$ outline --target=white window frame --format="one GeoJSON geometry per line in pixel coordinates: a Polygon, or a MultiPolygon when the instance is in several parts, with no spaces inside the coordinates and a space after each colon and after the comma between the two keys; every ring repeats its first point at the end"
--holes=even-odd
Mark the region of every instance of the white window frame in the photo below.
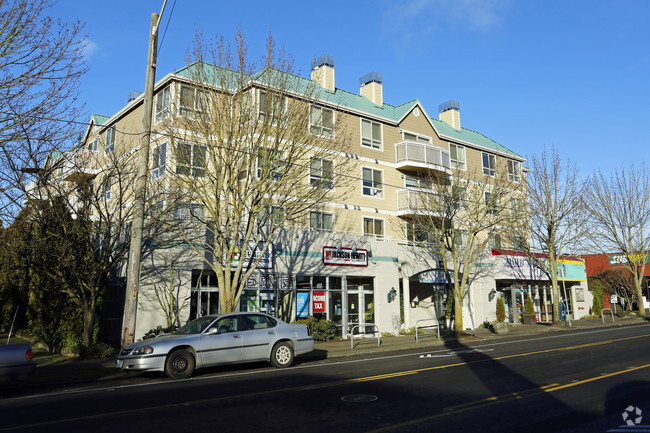
{"type": "MultiPolygon", "coordinates": [[[[273,95],[273,92],[261,89],[258,89],[257,94],[257,99],[258,121],[264,123],[267,115],[266,111],[262,111],[262,98],[264,94],[265,99],[269,94],[276,98],[283,98],[282,107],[282,112],[280,118],[281,122],[280,126],[286,126],[288,113],[288,98],[285,96],[277,95],[273,95]]],[[[274,113],[270,113],[273,115],[272,122],[269,123],[274,126],[278,126],[278,116],[274,113]]],[[[271,101],[270,107],[273,108],[275,104],[271,101]]]]}
{"type": "Polygon", "coordinates": [[[382,199],[384,198],[384,171],[382,170],[369,167],[362,167],[362,196],[375,198],[382,199]],[[364,172],[369,169],[371,176],[371,185],[367,186],[365,184],[366,181],[364,177],[364,172]],[[375,180],[375,172],[381,173],[381,181],[377,183],[375,180]],[[366,194],[366,189],[368,189],[369,194],[366,194]]]}
{"type": "Polygon", "coordinates": [[[322,183],[325,184],[328,189],[334,189],[334,178],[335,180],[334,162],[332,159],[319,157],[310,157],[310,166],[309,181],[311,186],[317,186],[322,183]],[[329,163],[331,167],[330,173],[326,173],[326,171],[324,167],[324,163],[329,163]],[[318,161],[320,161],[320,168],[315,168],[314,170],[313,164],[318,161]]]}
{"type": "Polygon", "coordinates": [[[508,176],[509,180],[517,183],[521,182],[521,163],[518,161],[509,159],[507,160],[508,176]]]}
{"type": "MultiPolygon", "coordinates": [[[[286,165],[287,163],[284,157],[281,160],[277,161],[275,165],[281,170],[277,171],[273,174],[273,180],[276,181],[282,177],[282,173],[286,170],[286,165]]],[[[255,164],[256,170],[255,172],[257,180],[261,178],[261,169],[262,165],[261,164],[262,154],[258,153],[255,160],[255,164]]],[[[266,149],[269,151],[273,151],[273,149],[266,149]]],[[[285,156],[287,155],[282,155],[285,156]]]]}
{"type": "Polygon", "coordinates": [[[383,124],[379,122],[374,121],[367,119],[361,118],[360,120],[361,144],[362,146],[378,150],[383,150],[383,124]],[[369,123],[371,136],[367,138],[364,137],[363,128],[364,122],[369,123]],[[373,124],[379,125],[379,129],[380,137],[378,140],[372,136],[373,124]]]}
{"type": "Polygon", "coordinates": [[[170,94],[170,86],[166,86],[166,87],[159,91],[156,96],[155,113],[155,123],[156,123],[168,117],[169,116],[170,94]]]}
{"type": "Polygon", "coordinates": [[[402,138],[403,141],[407,141],[425,144],[432,144],[432,138],[429,136],[427,136],[413,132],[405,130],[401,130],[402,138]],[[410,139],[406,138],[407,133],[408,134],[415,137],[413,138],[415,139],[410,139]]]}
{"type": "Polygon", "coordinates": [[[208,102],[206,91],[187,84],[181,84],[179,90],[179,112],[182,117],[194,117],[201,114],[207,106],[208,102]],[[189,89],[192,93],[192,102],[191,106],[187,106],[183,105],[183,89],[189,89]]]}
{"type": "Polygon", "coordinates": [[[333,109],[319,105],[312,105],[310,108],[309,125],[309,129],[311,134],[328,138],[335,139],[335,112],[333,109]],[[331,113],[331,126],[324,126],[323,123],[324,115],[326,111],[331,113]],[[316,111],[320,111],[320,114],[315,119],[314,112],[316,111]]]}
{"type": "Polygon", "coordinates": [[[326,231],[333,231],[334,225],[334,213],[330,212],[323,211],[317,210],[311,210],[309,213],[309,226],[311,230],[326,231]],[[331,224],[330,228],[324,227],[324,216],[328,216],[330,220],[331,224]],[[316,227],[312,224],[314,215],[318,223],[316,227]]]}
{"type": "Polygon", "coordinates": [[[405,188],[409,188],[424,189],[429,190],[433,189],[433,183],[429,179],[416,176],[408,175],[404,175],[404,182],[405,188]],[[416,184],[411,186],[410,183],[416,184]]]}
{"type": "Polygon", "coordinates": [[[362,216],[362,232],[364,236],[373,237],[379,239],[383,239],[386,235],[385,231],[386,227],[384,218],[377,218],[369,216],[362,216]],[[373,233],[366,232],[366,222],[371,220],[373,229],[373,233]],[[377,223],[380,223],[381,231],[383,233],[376,233],[375,231],[377,223]]]}
{"type": "Polygon", "coordinates": [[[496,174],[496,155],[486,152],[482,152],[482,160],[483,174],[488,175],[494,177],[496,174]],[[488,166],[485,165],[486,161],[486,156],[487,158],[488,166]]]}
{"type": "Polygon", "coordinates": [[[193,177],[204,177],[206,173],[208,164],[207,157],[207,147],[193,142],[178,142],[176,148],[176,174],[178,174],[193,177]],[[189,163],[178,164],[181,157],[181,146],[190,146],[189,163]],[[202,165],[197,164],[197,148],[199,152],[203,150],[204,160],[202,165]]]}
{"type": "Polygon", "coordinates": [[[464,146],[452,143],[449,143],[450,159],[450,163],[451,167],[461,170],[467,170],[467,162],[466,147],[464,146]],[[452,159],[452,147],[456,148],[455,149],[456,155],[456,159],[452,159]],[[459,153],[462,153],[462,161],[459,157],[459,153]]]}
{"type": "Polygon", "coordinates": [[[166,167],[167,144],[168,143],[164,142],[154,148],[152,152],[152,178],[157,179],[164,176],[166,167]]]}
{"type": "Polygon", "coordinates": [[[109,154],[113,152],[115,147],[115,141],[116,127],[117,126],[113,125],[109,127],[108,127],[106,131],[105,137],[105,154],[109,154]]]}
{"type": "Polygon", "coordinates": [[[499,205],[498,200],[496,201],[492,201],[491,196],[492,198],[493,193],[489,191],[484,191],[484,202],[487,209],[486,212],[493,215],[498,213],[499,211],[499,205]]]}

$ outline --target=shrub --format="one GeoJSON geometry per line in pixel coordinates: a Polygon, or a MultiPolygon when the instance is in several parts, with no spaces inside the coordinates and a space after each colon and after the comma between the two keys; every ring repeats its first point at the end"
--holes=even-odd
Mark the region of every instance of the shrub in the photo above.
{"type": "Polygon", "coordinates": [[[525,314],[528,315],[532,315],[535,313],[534,310],[534,304],[532,299],[530,295],[528,295],[525,302],[525,314]]]}
{"type": "Polygon", "coordinates": [[[497,322],[504,322],[506,317],[505,307],[502,297],[498,297],[496,303],[496,312],[497,322]]]}
{"type": "Polygon", "coordinates": [[[294,323],[307,325],[309,329],[311,335],[315,341],[328,341],[335,338],[337,329],[336,325],[333,321],[329,320],[320,320],[312,316],[307,319],[300,319],[295,321],[294,323]]]}
{"type": "Polygon", "coordinates": [[[156,328],[152,329],[151,329],[145,333],[142,339],[144,340],[156,337],[157,336],[164,333],[170,333],[176,330],[176,325],[172,325],[168,327],[163,327],[159,324],[156,328]]]}

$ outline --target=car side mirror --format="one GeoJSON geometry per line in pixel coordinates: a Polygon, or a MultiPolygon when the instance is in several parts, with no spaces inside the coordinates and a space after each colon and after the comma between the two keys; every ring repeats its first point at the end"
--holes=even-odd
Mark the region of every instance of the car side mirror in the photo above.
{"type": "Polygon", "coordinates": [[[216,327],[212,327],[207,330],[206,335],[213,335],[218,333],[218,329],[216,327]]]}

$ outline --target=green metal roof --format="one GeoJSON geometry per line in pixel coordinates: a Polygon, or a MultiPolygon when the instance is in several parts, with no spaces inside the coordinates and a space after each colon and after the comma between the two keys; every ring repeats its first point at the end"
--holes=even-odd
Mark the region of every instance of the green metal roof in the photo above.
{"type": "Polygon", "coordinates": [[[92,119],[96,124],[100,126],[110,119],[110,116],[108,116],[97,114],[92,114],[92,119]]]}
{"type": "MultiPolygon", "coordinates": [[[[226,70],[218,66],[206,63],[195,62],[175,71],[174,74],[185,78],[194,79],[199,76],[205,76],[208,83],[229,88],[236,87],[237,80],[241,80],[241,85],[254,82],[263,83],[267,82],[272,83],[277,80],[285,80],[288,84],[288,88],[302,94],[309,92],[315,99],[368,115],[370,117],[382,118],[397,124],[417,105],[424,107],[418,98],[396,106],[385,103],[380,106],[374,103],[362,95],[337,88],[333,91],[325,89],[310,79],[268,68],[264,68],[252,75],[240,75],[235,71],[226,70]],[[228,83],[219,83],[220,79],[228,81],[228,83]],[[269,75],[274,73],[281,74],[276,77],[269,75]]],[[[441,137],[451,140],[455,140],[518,158],[525,159],[506,147],[478,132],[464,128],[457,130],[443,121],[428,116],[434,129],[441,137]]]]}

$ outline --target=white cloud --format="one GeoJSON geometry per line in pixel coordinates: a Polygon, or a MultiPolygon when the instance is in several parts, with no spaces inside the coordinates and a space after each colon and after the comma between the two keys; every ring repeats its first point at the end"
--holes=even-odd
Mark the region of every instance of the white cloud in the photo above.
{"type": "Polygon", "coordinates": [[[82,51],[84,58],[85,56],[86,61],[90,61],[93,56],[99,49],[99,45],[88,39],[87,39],[83,41],[83,46],[82,51]]]}

